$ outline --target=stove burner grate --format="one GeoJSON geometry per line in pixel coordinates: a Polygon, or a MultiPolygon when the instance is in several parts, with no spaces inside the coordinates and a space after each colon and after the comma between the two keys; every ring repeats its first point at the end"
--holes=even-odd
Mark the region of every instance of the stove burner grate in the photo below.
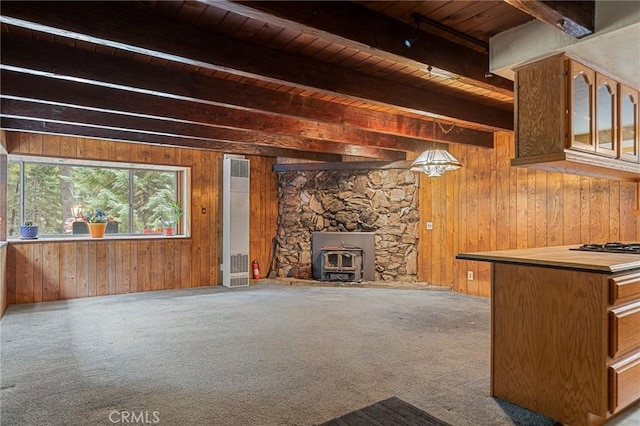
{"type": "Polygon", "coordinates": [[[584,244],[577,248],[571,248],[571,250],[586,251],[602,252],[619,253],[627,253],[640,254],[640,243],[627,243],[610,242],[602,244],[584,244]]]}

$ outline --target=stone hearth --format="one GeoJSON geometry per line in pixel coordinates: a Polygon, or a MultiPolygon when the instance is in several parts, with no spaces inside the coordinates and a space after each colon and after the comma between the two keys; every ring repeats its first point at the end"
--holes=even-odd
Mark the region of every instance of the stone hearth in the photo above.
{"type": "Polygon", "coordinates": [[[278,277],[311,278],[311,232],[375,232],[375,280],[410,282],[417,282],[417,248],[419,215],[417,202],[418,178],[406,169],[390,169],[386,170],[343,170],[291,171],[279,172],[279,213],[276,252],[276,269],[278,277]]]}

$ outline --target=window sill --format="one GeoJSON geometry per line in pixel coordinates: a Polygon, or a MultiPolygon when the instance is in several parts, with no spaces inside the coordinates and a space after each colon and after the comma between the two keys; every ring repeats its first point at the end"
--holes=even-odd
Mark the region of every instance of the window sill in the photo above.
{"type": "Polygon", "coordinates": [[[80,237],[76,236],[72,237],[40,237],[36,239],[31,239],[9,238],[7,241],[8,244],[21,244],[42,243],[57,242],[55,243],[72,242],[90,242],[118,241],[141,240],[155,240],[178,239],[188,239],[191,237],[184,235],[173,235],[171,236],[155,234],[142,234],[138,235],[106,235],[102,238],[80,237]]]}

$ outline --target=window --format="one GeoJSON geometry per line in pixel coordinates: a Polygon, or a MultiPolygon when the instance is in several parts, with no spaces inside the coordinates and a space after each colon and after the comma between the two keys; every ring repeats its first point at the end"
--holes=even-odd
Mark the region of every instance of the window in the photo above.
{"type": "Polygon", "coordinates": [[[175,206],[185,207],[186,169],[179,167],[137,165],[38,158],[9,156],[7,176],[7,232],[9,237],[19,236],[18,226],[26,221],[30,221],[39,226],[39,235],[44,236],[79,236],[88,232],[82,219],[83,213],[92,208],[101,209],[109,218],[107,233],[129,235],[152,233],[162,233],[164,228],[172,226],[175,234],[185,234],[182,218],[188,216],[187,208],[182,208],[182,217],[176,220],[175,206]]]}

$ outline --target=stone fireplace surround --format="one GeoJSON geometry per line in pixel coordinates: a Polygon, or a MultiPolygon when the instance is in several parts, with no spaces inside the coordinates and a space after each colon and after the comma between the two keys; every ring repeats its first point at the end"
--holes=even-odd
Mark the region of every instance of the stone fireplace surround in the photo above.
{"type": "Polygon", "coordinates": [[[417,282],[417,262],[419,213],[418,208],[418,177],[406,169],[378,169],[374,170],[315,170],[279,171],[279,212],[275,254],[275,270],[278,277],[312,278],[312,232],[375,232],[375,280],[384,281],[417,282]]]}

